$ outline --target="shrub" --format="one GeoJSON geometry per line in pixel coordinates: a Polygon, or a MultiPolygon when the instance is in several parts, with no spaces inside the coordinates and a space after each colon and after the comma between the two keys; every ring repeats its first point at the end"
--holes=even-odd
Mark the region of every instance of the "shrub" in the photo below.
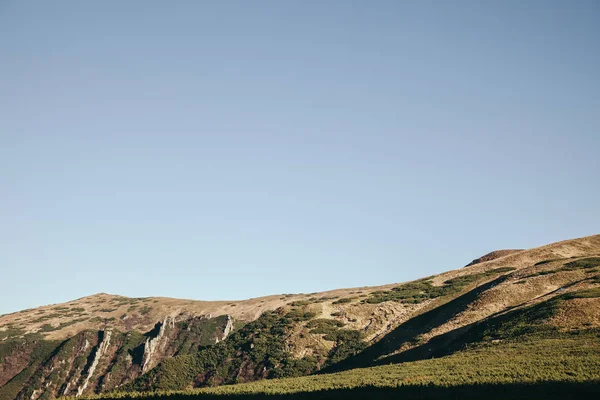
{"type": "Polygon", "coordinates": [[[386,301],[395,301],[407,304],[417,304],[427,300],[449,295],[460,293],[466,286],[479,280],[503,273],[513,271],[515,268],[505,267],[493,269],[482,273],[461,276],[445,281],[443,286],[433,286],[431,280],[421,280],[404,284],[387,291],[376,291],[371,293],[371,296],[362,301],[374,304],[386,301]]]}
{"type": "Polygon", "coordinates": [[[349,298],[342,298],[333,302],[332,304],[336,305],[339,304],[344,304],[352,302],[355,298],[353,297],[349,298]]]}

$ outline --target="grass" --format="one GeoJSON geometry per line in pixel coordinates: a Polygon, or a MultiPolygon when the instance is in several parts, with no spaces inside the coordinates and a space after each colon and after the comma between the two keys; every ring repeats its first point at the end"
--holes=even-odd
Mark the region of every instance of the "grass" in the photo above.
{"type": "Polygon", "coordinates": [[[591,258],[586,258],[570,262],[565,264],[561,270],[569,271],[573,270],[582,269],[589,269],[594,268],[600,266],[600,257],[589,257],[591,258]]]}
{"type": "Polygon", "coordinates": [[[409,304],[417,304],[427,300],[459,293],[470,284],[480,280],[508,272],[513,271],[515,268],[505,267],[490,270],[482,273],[465,275],[445,281],[442,286],[434,286],[430,280],[421,280],[405,284],[394,288],[388,291],[380,291],[372,292],[370,297],[364,300],[364,302],[374,304],[389,301],[394,301],[409,304]]]}
{"type": "Polygon", "coordinates": [[[88,320],[88,318],[77,318],[79,319],[75,319],[67,321],[60,322],[60,324],[59,325],[55,327],[50,324],[45,324],[40,328],[39,333],[43,333],[55,331],[77,323],[82,322],[88,320]]]}
{"type": "Polygon", "coordinates": [[[299,378],[267,380],[243,384],[191,390],[181,392],[143,393],[126,393],[100,396],[104,399],[247,399],[268,398],[301,399],[416,398],[426,399],[479,398],[484,394],[487,399],[514,398],[568,398],[568,392],[577,393],[581,399],[585,394],[600,393],[600,343],[597,332],[588,332],[581,335],[564,335],[544,340],[530,340],[514,342],[506,342],[501,345],[489,344],[459,352],[449,356],[399,364],[357,369],[331,374],[314,375],[299,378]]]}
{"type": "Polygon", "coordinates": [[[331,303],[334,305],[341,304],[345,304],[350,303],[357,298],[353,297],[349,297],[351,298],[342,298],[331,303]]]}
{"type": "MultiPolygon", "coordinates": [[[[581,270],[585,270],[590,273],[596,272],[595,269],[600,266],[600,257],[590,257],[573,261],[566,263],[561,267],[553,270],[541,271],[534,273],[524,277],[524,278],[528,278],[537,276],[541,276],[553,274],[560,272],[581,270]]],[[[534,264],[537,266],[541,265],[555,261],[562,260],[560,259],[550,259],[552,260],[547,260],[534,264]]]]}
{"type": "Polygon", "coordinates": [[[148,306],[144,306],[139,310],[140,314],[145,315],[149,313],[150,313],[151,309],[152,308],[148,306]]]}
{"type": "Polygon", "coordinates": [[[7,339],[15,338],[23,336],[26,332],[22,329],[14,326],[15,325],[8,325],[5,330],[0,330],[0,341],[3,341],[7,339]]]}
{"type": "MultiPolygon", "coordinates": [[[[556,347],[561,343],[588,341],[592,339],[598,342],[598,331],[579,332],[577,337],[559,332],[556,328],[544,323],[545,319],[554,314],[561,302],[580,297],[600,297],[600,288],[561,295],[539,304],[494,316],[481,322],[440,335],[426,343],[421,335],[459,313],[483,292],[505,280],[506,276],[502,275],[471,290],[438,307],[406,321],[380,341],[366,349],[360,332],[342,328],[342,322],[325,319],[312,319],[305,325],[314,334],[322,334],[324,339],[334,341],[335,345],[322,366],[325,372],[347,371],[375,364],[390,363],[408,363],[422,361],[431,357],[448,357],[467,351],[473,351],[497,341],[513,343],[517,348],[526,342],[531,343],[549,341],[545,346],[556,347]],[[414,346],[396,356],[393,352],[406,344],[414,346]]],[[[256,321],[245,326],[243,330],[226,341],[201,352],[199,356],[167,360],[160,367],[157,375],[142,388],[169,389],[183,388],[192,384],[210,386],[304,374],[317,371],[314,359],[308,358],[293,361],[285,351],[285,343],[280,338],[288,334],[291,323],[312,318],[311,314],[305,317],[302,310],[294,309],[287,314],[277,313],[267,313],[256,321]],[[245,370],[250,372],[240,377],[240,371],[245,370]]],[[[463,285],[475,279],[471,276],[446,281],[446,285],[463,285]]],[[[537,351],[528,353],[528,358],[536,358],[537,351]]],[[[427,384],[438,385],[436,381],[429,380],[427,384]]],[[[548,381],[555,378],[547,374],[548,381]]],[[[152,378],[153,371],[145,379],[152,378]]],[[[476,279],[482,279],[480,273],[476,279]]]]}
{"type": "MultiPolygon", "coordinates": [[[[295,307],[299,307],[308,306],[306,305],[321,303],[330,300],[334,300],[338,298],[340,296],[331,296],[329,297],[311,297],[305,300],[300,300],[288,303],[289,306],[295,307]]],[[[279,299],[283,299],[285,298],[281,298],[279,299]]],[[[334,304],[336,304],[335,301],[334,304]]]]}

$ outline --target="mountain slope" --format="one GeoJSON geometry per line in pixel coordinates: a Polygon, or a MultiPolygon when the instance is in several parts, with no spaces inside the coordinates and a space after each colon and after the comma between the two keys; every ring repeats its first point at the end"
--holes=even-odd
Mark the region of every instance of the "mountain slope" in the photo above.
{"type": "MultiPolygon", "coordinates": [[[[462,351],[465,345],[485,343],[489,336],[473,334],[475,327],[506,315],[519,315],[532,307],[600,286],[600,244],[600,234],[507,254],[438,275],[402,284],[336,290],[322,293],[272,296],[236,302],[205,302],[160,298],[133,299],[103,294],[88,297],[60,305],[48,306],[0,317],[0,399],[27,398],[32,400],[119,390],[179,389],[254,381],[266,378],[290,377],[398,362],[404,363],[462,351]]],[[[599,326],[597,297],[574,297],[553,308],[553,313],[540,321],[541,326],[563,331],[589,332],[599,326]]]]}
{"type": "Polygon", "coordinates": [[[470,263],[465,266],[467,267],[484,262],[493,260],[511,254],[518,252],[523,251],[523,249],[507,249],[503,250],[498,250],[485,254],[485,255],[474,260],[470,263]]]}

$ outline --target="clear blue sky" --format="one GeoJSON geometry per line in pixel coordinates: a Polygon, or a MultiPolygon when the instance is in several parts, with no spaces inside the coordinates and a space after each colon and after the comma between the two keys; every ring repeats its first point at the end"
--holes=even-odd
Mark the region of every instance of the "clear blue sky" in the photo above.
{"type": "Polygon", "coordinates": [[[459,267],[488,251],[501,248],[530,247],[600,232],[600,3],[596,1],[418,1],[137,1],[0,1],[0,313],[63,301],[99,292],[136,296],[166,296],[199,299],[240,299],[278,293],[303,292],[404,281],[459,267]]]}

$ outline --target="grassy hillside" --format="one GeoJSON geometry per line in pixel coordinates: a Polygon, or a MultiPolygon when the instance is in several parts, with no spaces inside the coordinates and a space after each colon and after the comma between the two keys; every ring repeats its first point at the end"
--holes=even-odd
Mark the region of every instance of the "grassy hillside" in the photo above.
{"type": "Polygon", "coordinates": [[[363,398],[393,398],[404,396],[411,398],[479,398],[483,396],[493,399],[509,396],[517,398],[585,398],[600,394],[600,328],[583,325],[578,329],[564,330],[547,322],[574,303],[585,299],[600,306],[600,287],[560,295],[536,304],[489,318],[458,333],[448,334],[434,343],[415,348],[412,357],[419,361],[407,361],[395,355],[377,362],[384,366],[351,369],[343,372],[328,374],[318,374],[299,378],[264,380],[250,383],[178,392],[140,393],[118,393],[99,397],[103,399],[152,399],[257,398],[261,397],[293,399],[300,398],[346,399],[363,398]]]}
{"type": "Polygon", "coordinates": [[[121,393],[100,397],[104,399],[188,399],[264,398],[260,397],[293,399],[308,398],[314,399],[409,398],[482,398],[500,399],[508,396],[518,398],[583,398],[600,394],[600,343],[597,332],[580,332],[576,337],[567,334],[548,337],[541,341],[534,338],[507,343],[479,346],[461,351],[446,357],[376,367],[355,369],[343,372],[277,380],[266,380],[245,384],[167,393],[121,393]]]}
{"type": "Polygon", "coordinates": [[[141,391],[202,389],[189,395],[214,395],[238,388],[250,388],[257,396],[282,382],[289,382],[272,390],[295,396],[308,396],[306,390],[328,390],[325,395],[340,387],[344,396],[375,395],[364,390],[390,394],[400,389],[413,397],[424,391],[422,384],[439,397],[467,389],[457,377],[464,376],[481,391],[498,391],[489,386],[499,384],[508,390],[545,390],[552,385],[554,394],[574,385],[594,388],[587,373],[594,370],[599,349],[590,345],[600,328],[600,235],[556,243],[529,250],[493,252],[468,266],[410,282],[306,294],[280,295],[234,302],[205,302],[159,298],[132,299],[102,294],[67,303],[0,316],[0,399],[49,399],[62,395],[141,391]],[[521,361],[538,363],[523,367],[513,381],[501,378],[510,357],[518,358],[520,354],[528,355],[521,361]],[[457,360],[452,372],[420,373],[421,361],[434,370],[439,360],[457,360]],[[380,387],[377,366],[389,368],[396,384],[380,387]],[[360,369],[371,390],[350,385],[350,374],[360,369]],[[553,373],[561,370],[557,362],[567,366],[573,379],[553,373]],[[494,364],[493,357],[501,361],[503,352],[509,355],[505,364],[494,364]],[[467,368],[469,359],[482,367],[477,371],[467,368]],[[59,349],[47,353],[31,351],[37,348],[59,349]],[[540,375],[538,380],[528,378],[533,373],[540,375]],[[306,382],[299,377],[310,375],[306,382]]]}

